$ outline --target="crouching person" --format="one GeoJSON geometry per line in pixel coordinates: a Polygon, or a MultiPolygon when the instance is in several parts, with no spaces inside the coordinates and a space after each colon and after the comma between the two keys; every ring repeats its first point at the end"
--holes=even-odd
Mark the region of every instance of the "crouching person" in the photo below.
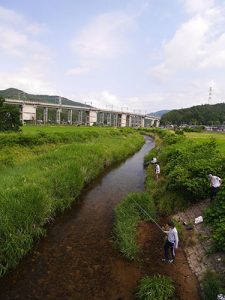
{"type": "Polygon", "coordinates": [[[175,227],[174,223],[171,221],[170,221],[167,223],[169,227],[169,231],[165,231],[163,232],[167,234],[167,238],[164,247],[164,254],[165,258],[162,259],[162,261],[167,263],[171,263],[174,261],[175,257],[175,249],[178,248],[178,242],[179,242],[177,229],[175,227]]]}

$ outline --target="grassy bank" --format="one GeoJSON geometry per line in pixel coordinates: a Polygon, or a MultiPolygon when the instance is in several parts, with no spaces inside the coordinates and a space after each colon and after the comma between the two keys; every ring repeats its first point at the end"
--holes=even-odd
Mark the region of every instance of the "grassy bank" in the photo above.
{"type": "MultiPolygon", "coordinates": [[[[159,211],[166,214],[170,214],[186,208],[190,204],[209,198],[209,182],[207,176],[210,173],[219,176],[223,179],[225,178],[225,141],[224,134],[212,133],[187,133],[183,136],[177,135],[166,131],[158,130],[158,134],[161,138],[163,142],[163,146],[158,156],[161,168],[161,177],[157,185],[152,179],[152,168],[149,166],[147,180],[147,188],[151,194],[159,211]]],[[[205,213],[205,220],[213,231],[211,237],[214,242],[213,246],[215,250],[224,251],[225,245],[225,238],[224,234],[225,226],[225,187],[223,183],[215,199],[208,208],[205,213]]]]}
{"type": "Polygon", "coordinates": [[[103,171],[105,160],[109,165],[121,160],[138,150],[144,142],[144,138],[131,129],[93,128],[52,127],[40,128],[25,128],[24,132],[16,134],[1,134],[0,138],[2,142],[0,150],[0,175],[1,179],[0,186],[0,265],[0,274],[2,275],[10,268],[14,267],[18,262],[32,247],[34,240],[45,233],[44,225],[53,219],[56,213],[65,209],[78,197],[84,186],[98,176],[103,171]],[[10,155],[7,159],[8,150],[10,155]]]}
{"type": "MultiPolygon", "coordinates": [[[[212,134],[199,133],[194,133],[195,139],[192,134],[188,133],[187,138],[183,135],[178,135],[165,130],[154,129],[152,130],[142,130],[143,133],[154,135],[158,136],[157,147],[151,150],[144,161],[149,162],[153,157],[157,157],[160,164],[161,170],[160,179],[156,182],[154,179],[154,167],[150,164],[147,170],[146,187],[146,191],[149,196],[154,202],[158,213],[162,215],[169,215],[186,208],[191,204],[202,200],[209,197],[209,182],[207,177],[209,173],[215,174],[223,178],[225,177],[225,157],[224,153],[218,145],[218,136],[221,143],[223,136],[216,134],[214,140],[212,134]],[[199,139],[196,138],[199,134],[199,139]]],[[[212,237],[215,243],[215,249],[224,251],[225,241],[224,237],[225,219],[224,203],[225,187],[223,184],[217,196],[217,201],[211,204],[206,213],[206,220],[213,230],[212,237]]],[[[223,146],[225,147],[225,140],[223,146]]]]}
{"type": "Polygon", "coordinates": [[[135,258],[138,249],[137,246],[137,232],[138,222],[141,220],[150,220],[150,218],[141,210],[139,206],[140,206],[149,214],[154,218],[156,214],[154,203],[150,197],[150,195],[146,193],[131,193],[116,206],[115,211],[115,216],[114,233],[116,238],[116,242],[119,249],[122,254],[127,258],[131,260],[135,258]]]}
{"type": "MultiPolygon", "coordinates": [[[[142,134],[144,134],[156,137],[156,146],[145,158],[145,164],[147,165],[153,157],[157,157],[161,168],[161,173],[158,182],[154,178],[154,166],[150,164],[147,168],[146,187],[145,197],[146,201],[141,201],[141,195],[134,195],[139,198],[140,204],[145,207],[150,206],[149,214],[156,215],[170,215],[178,211],[183,210],[192,204],[209,197],[209,183],[207,175],[211,173],[219,176],[225,178],[225,145],[225,141],[224,136],[215,134],[215,139],[212,134],[197,133],[185,135],[158,129],[159,130],[141,130],[142,134]],[[199,140],[196,136],[199,135],[199,140]]],[[[137,230],[138,222],[145,217],[137,212],[132,200],[131,194],[116,207],[116,235],[118,247],[124,256],[130,259],[134,258],[137,252],[137,230]]],[[[208,208],[205,214],[204,219],[212,229],[211,237],[214,243],[213,245],[215,250],[224,251],[225,245],[225,238],[224,234],[225,226],[225,186],[223,184],[214,202],[208,208]]],[[[151,299],[148,295],[158,291],[157,287],[152,285],[151,278],[148,282],[143,279],[139,287],[138,296],[142,299],[151,299]]],[[[210,286],[206,281],[208,291],[213,291],[213,295],[223,287],[220,281],[213,282],[210,286]],[[213,288],[215,284],[217,289],[213,288]]],[[[182,240],[183,228],[178,222],[176,226],[179,232],[180,239],[182,240]]],[[[167,284],[162,284],[163,292],[167,284]]]]}

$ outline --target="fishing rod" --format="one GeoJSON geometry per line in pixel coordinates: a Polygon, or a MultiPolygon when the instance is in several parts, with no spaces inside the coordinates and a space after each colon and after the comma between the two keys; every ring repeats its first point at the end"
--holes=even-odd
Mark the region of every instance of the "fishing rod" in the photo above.
{"type": "Polygon", "coordinates": [[[138,207],[151,219],[160,230],[164,233],[165,233],[163,229],[161,227],[151,216],[151,215],[146,212],[140,205],[141,204],[138,204],[133,198],[133,200],[138,207]]]}

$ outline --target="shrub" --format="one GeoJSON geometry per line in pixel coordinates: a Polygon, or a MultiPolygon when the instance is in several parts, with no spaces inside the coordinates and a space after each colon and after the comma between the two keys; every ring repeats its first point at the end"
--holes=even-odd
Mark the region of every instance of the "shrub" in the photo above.
{"type": "Polygon", "coordinates": [[[175,288],[171,279],[168,277],[160,275],[156,275],[152,276],[147,276],[141,279],[138,285],[138,291],[136,295],[139,300],[166,300],[170,299],[174,296],[175,288]]]}
{"type": "Polygon", "coordinates": [[[4,98],[0,96],[0,131],[19,131],[19,130],[22,125],[20,121],[20,113],[18,108],[14,106],[5,104],[4,102],[5,100],[4,98]]]}
{"type": "Polygon", "coordinates": [[[203,287],[204,299],[207,300],[213,300],[217,299],[217,295],[221,293],[225,293],[225,284],[222,280],[225,278],[222,279],[222,276],[221,276],[210,271],[208,271],[204,274],[203,281],[203,287]]]}
{"type": "Polygon", "coordinates": [[[180,129],[176,129],[175,132],[175,134],[180,135],[184,135],[184,131],[180,129]]]}
{"type": "Polygon", "coordinates": [[[219,175],[223,172],[223,159],[217,149],[215,141],[205,142],[201,144],[197,144],[193,142],[187,141],[185,139],[174,145],[168,146],[163,149],[159,158],[162,164],[162,173],[166,173],[166,185],[168,191],[174,191],[183,195],[186,200],[197,201],[206,197],[207,197],[209,190],[209,183],[207,177],[208,173],[215,173],[219,175]]]}
{"type": "Polygon", "coordinates": [[[215,250],[225,251],[225,233],[224,235],[225,229],[225,200],[224,202],[225,196],[225,187],[223,186],[222,186],[214,201],[210,206],[205,212],[205,220],[209,225],[212,229],[212,238],[214,242],[214,246],[215,250]]]}

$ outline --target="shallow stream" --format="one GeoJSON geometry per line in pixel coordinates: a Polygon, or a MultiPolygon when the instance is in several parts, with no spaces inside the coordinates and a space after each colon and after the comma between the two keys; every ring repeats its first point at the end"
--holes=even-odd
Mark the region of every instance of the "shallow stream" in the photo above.
{"type": "Polygon", "coordinates": [[[143,157],[155,146],[150,138],[146,138],[144,146],[134,155],[102,176],[85,191],[78,203],[75,203],[71,209],[60,216],[49,226],[46,237],[41,240],[35,247],[34,252],[23,260],[17,269],[0,281],[0,299],[19,299],[23,300],[32,299],[58,299],[62,300],[77,299],[81,300],[104,299],[132,299],[136,282],[140,277],[140,270],[138,264],[124,260],[115,248],[112,238],[112,230],[114,215],[114,206],[129,193],[144,190],[145,171],[143,165],[143,157]]]}

